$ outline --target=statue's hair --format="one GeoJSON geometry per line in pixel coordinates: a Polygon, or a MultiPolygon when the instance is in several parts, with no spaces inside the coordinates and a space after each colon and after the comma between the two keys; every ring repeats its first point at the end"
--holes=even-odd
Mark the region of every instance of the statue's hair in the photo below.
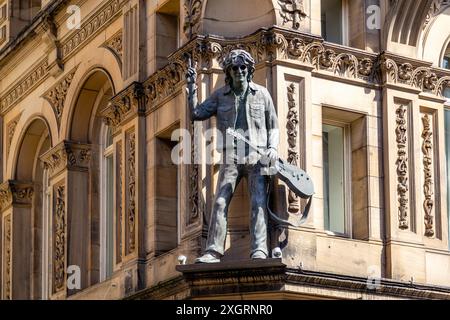
{"type": "Polygon", "coordinates": [[[226,76],[225,81],[226,84],[231,85],[232,83],[232,79],[230,73],[231,67],[239,62],[246,65],[248,69],[248,75],[247,79],[249,82],[253,79],[253,75],[255,70],[255,61],[252,57],[247,51],[241,49],[237,49],[231,51],[226,57],[222,63],[222,67],[224,71],[226,76]]]}

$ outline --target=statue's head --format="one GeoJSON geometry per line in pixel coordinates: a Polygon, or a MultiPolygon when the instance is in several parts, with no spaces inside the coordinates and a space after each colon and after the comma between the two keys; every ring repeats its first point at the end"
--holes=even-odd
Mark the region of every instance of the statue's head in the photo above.
{"type": "Polygon", "coordinates": [[[246,68],[241,72],[246,74],[247,80],[249,82],[252,80],[255,69],[255,62],[251,55],[247,51],[240,49],[232,50],[227,56],[223,62],[222,67],[226,75],[225,83],[232,86],[233,80],[233,74],[240,68],[246,68]]]}

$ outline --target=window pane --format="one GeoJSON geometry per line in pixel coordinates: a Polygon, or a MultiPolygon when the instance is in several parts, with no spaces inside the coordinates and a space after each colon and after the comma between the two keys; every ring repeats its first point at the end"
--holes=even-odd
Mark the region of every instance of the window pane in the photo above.
{"type": "Polygon", "coordinates": [[[322,33],[323,38],[327,41],[335,43],[342,44],[343,43],[342,24],[342,0],[322,0],[321,3],[322,33]]]}
{"type": "Polygon", "coordinates": [[[344,179],[344,128],[328,125],[323,125],[323,156],[324,182],[324,210],[325,228],[330,231],[338,233],[345,233],[345,216],[344,179]]]}
{"type": "Polygon", "coordinates": [[[113,241],[114,230],[113,226],[114,220],[113,213],[114,215],[114,209],[113,182],[113,156],[108,156],[106,159],[106,195],[106,212],[105,216],[106,220],[106,278],[108,278],[112,275],[113,267],[113,261],[114,239],[113,241]]]}
{"type": "Polygon", "coordinates": [[[107,148],[113,144],[112,130],[109,128],[108,127],[107,132],[105,144],[105,148],[107,148]]]}
{"type": "Polygon", "coordinates": [[[446,52],[445,50],[442,66],[443,68],[450,69],[450,43],[447,47],[446,52]]]}
{"type": "MultiPolygon", "coordinates": [[[[445,136],[446,158],[447,180],[447,187],[449,191],[450,189],[450,181],[449,177],[450,163],[450,110],[445,110],[445,136]]],[[[450,192],[447,192],[447,214],[450,219],[449,209],[450,211],[450,192]]],[[[449,234],[449,241],[450,239],[450,223],[448,224],[449,234]]],[[[449,247],[450,245],[450,240],[449,242],[449,247]]]]}

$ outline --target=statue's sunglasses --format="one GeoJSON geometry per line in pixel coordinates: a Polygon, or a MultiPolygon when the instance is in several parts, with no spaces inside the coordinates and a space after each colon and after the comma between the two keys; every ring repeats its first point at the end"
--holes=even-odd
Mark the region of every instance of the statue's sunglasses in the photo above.
{"type": "Polygon", "coordinates": [[[234,65],[233,67],[232,65],[232,70],[234,71],[238,71],[239,69],[243,71],[247,69],[247,66],[245,65],[234,65]]]}

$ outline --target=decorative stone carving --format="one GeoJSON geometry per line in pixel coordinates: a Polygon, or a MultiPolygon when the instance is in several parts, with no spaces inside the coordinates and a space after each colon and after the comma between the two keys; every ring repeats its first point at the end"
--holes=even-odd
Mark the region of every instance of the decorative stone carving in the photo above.
{"type": "Polygon", "coordinates": [[[114,17],[122,12],[122,7],[128,1],[120,0],[111,0],[98,10],[89,20],[82,24],[81,28],[76,30],[67,40],[62,43],[62,56],[63,60],[66,60],[93,37],[99,32],[105,28],[114,17]]]}
{"type": "MultiPolygon", "coordinates": [[[[287,162],[295,166],[299,165],[298,164],[299,157],[297,141],[299,120],[298,113],[298,109],[295,98],[295,84],[291,83],[287,88],[288,109],[287,118],[287,122],[286,126],[287,130],[288,154],[287,162]]],[[[296,194],[289,189],[288,200],[288,211],[294,213],[298,212],[300,208],[299,198],[295,195],[296,194]]]]}
{"type": "Polygon", "coordinates": [[[11,271],[12,259],[12,228],[11,215],[9,215],[5,218],[4,223],[4,270],[3,276],[4,288],[4,294],[3,298],[6,300],[12,300],[11,279],[12,275],[11,271]]]}
{"type": "Polygon", "coordinates": [[[55,114],[58,124],[58,128],[60,125],[65,101],[67,93],[76,71],[76,68],[75,68],[67,74],[64,78],[53,87],[43,94],[43,98],[45,98],[51,105],[55,114]]]}
{"type": "Polygon", "coordinates": [[[135,82],[129,87],[121,92],[111,99],[106,108],[101,111],[101,114],[106,125],[116,127],[129,116],[133,114],[141,114],[145,111],[146,97],[142,84],[135,82]]]}
{"type": "Polygon", "coordinates": [[[281,10],[280,15],[283,19],[283,24],[286,24],[292,22],[292,28],[298,30],[301,22],[307,15],[304,10],[303,0],[278,0],[278,5],[279,3],[281,10]]]}
{"type": "Polygon", "coordinates": [[[37,64],[34,68],[22,78],[15,83],[10,90],[7,91],[5,95],[0,98],[0,114],[4,114],[8,111],[32,90],[41,83],[48,75],[48,63],[46,59],[37,64]]]}
{"type": "Polygon", "coordinates": [[[193,137],[191,140],[191,155],[190,176],[189,195],[190,209],[190,213],[187,219],[187,226],[195,222],[199,216],[203,215],[204,204],[201,198],[200,193],[199,183],[200,169],[197,158],[199,156],[199,152],[198,147],[200,143],[194,139],[199,136],[199,133],[195,133],[196,129],[194,125],[191,125],[191,136],[193,137]]]}
{"type": "Polygon", "coordinates": [[[136,166],[136,137],[135,132],[130,132],[128,138],[128,165],[128,181],[127,190],[128,194],[127,215],[128,237],[129,249],[129,253],[133,253],[135,250],[135,233],[136,225],[135,227],[136,219],[136,166]]]}
{"type": "Polygon", "coordinates": [[[12,180],[8,180],[0,185],[0,212],[12,205],[31,205],[34,189],[33,184],[31,183],[16,181],[12,180]]]}
{"type": "Polygon", "coordinates": [[[401,61],[397,62],[394,60],[396,56],[391,57],[385,53],[380,56],[380,66],[384,75],[383,79],[385,83],[389,83],[407,85],[418,89],[421,91],[428,92],[438,96],[443,96],[444,89],[450,85],[450,75],[444,71],[432,68],[428,65],[414,65],[408,62],[401,61]]]}
{"type": "Polygon", "coordinates": [[[118,62],[120,69],[122,69],[123,53],[123,33],[121,29],[118,33],[117,33],[103,44],[102,47],[103,47],[109,50],[114,56],[118,62]]]}
{"type": "Polygon", "coordinates": [[[408,229],[408,202],[409,204],[408,195],[409,188],[408,181],[408,158],[407,123],[407,118],[406,120],[407,108],[403,105],[399,105],[396,111],[396,131],[395,129],[397,146],[397,159],[396,163],[397,167],[397,190],[399,206],[398,208],[399,216],[399,229],[408,229]]]}
{"type": "Polygon", "coordinates": [[[450,6],[450,0],[433,0],[429,9],[426,17],[425,22],[422,27],[424,29],[428,26],[432,19],[444,10],[449,6],[450,6]]]}
{"type": "Polygon", "coordinates": [[[8,123],[7,126],[7,136],[8,138],[6,148],[6,154],[9,154],[9,151],[16,128],[21,116],[22,115],[19,115],[8,123]]]}
{"type": "Polygon", "coordinates": [[[56,187],[55,192],[55,205],[53,219],[54,230],[53,231],[54,240],[53,249],[53,284],[54,292],[58,292],[65,289],[65,258],[66,236],[66,219],[65,196],[65,185],[61,185],[56,187]]]}
{"type": "Polygon", "coordinates": [[[433,151],[432,128],[430,116],[429,114],[424,114],[422,118],[423,130],[421,135],[423,140],[422,143],[423,163],[424,177],[423,191],[424,195],[424,200],[423,204],[424,212],[425,234],[426,236],[431,237],[434,235],[433,224],[433,219],[432,212],[434,204],[433,194],[433,165],[432,167],[433,159],[433,151]]]}
{"type": "Polygon", "coordinates": [[[122,199],[122,189],[123,185],[122,176],[123,172],[122,153],[122,141],[118,141],[116,145],[116,159],[117,163],[116,166],[117,170],[116,175],[116,187],[117,185],[116,192],[116,217],[117,221],[116,226],[116,239],[117,243],[116,262],[119,263],[122,261],[122,252],[123,248],[122,235],[122,229],[123,215],[122,208],[123,210],[122,199]]]}
{"type": "Polygon", "coordinates": [[[192,39],[196,35],[198,34],[200,25],[200,21],[202,12],[203,0],[184,0],[185,22],[183,28],[185,34],[188,39],[192,39]]]}
{"type": "Polygon", "coordinates": [[[44,167],[49,170],[51,175],[55,175],[65,169],[74,170],[84,171],[88,169],[91,157],[91,146],[86,144],[76,143],[67,141],[63,141],[55,147],[45,153],[41,157],[41,161],[43,161],[44,167]]]}

